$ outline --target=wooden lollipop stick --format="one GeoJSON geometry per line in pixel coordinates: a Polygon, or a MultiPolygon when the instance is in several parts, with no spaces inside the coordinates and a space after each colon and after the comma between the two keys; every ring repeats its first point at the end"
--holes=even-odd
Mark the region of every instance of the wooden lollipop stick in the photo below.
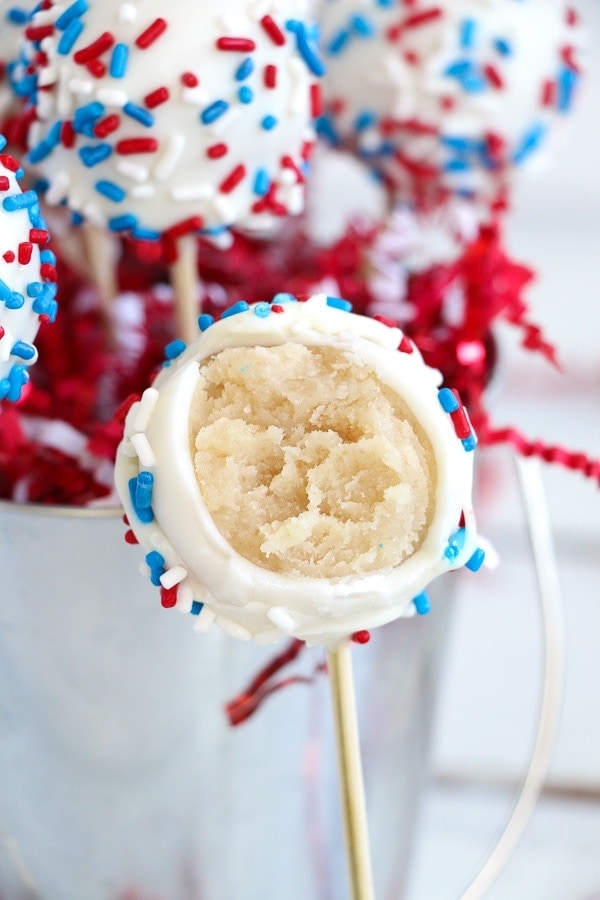
{"type": "Polygon", "coordinates": [[[200,285],[197,267],[197,241],[193,235],[185,235],[177,240],[177,259],[170,265],[170,280],[175,294],[175,315],[177,336],[188,343],[198,335],[198,326],[197,322],[200,311],[199,297],[200,285]]]}
{"type": "Polygon", "coordinates": [[[361,759],[350,642],[346,639],[334,649],[328,651],[327,655],[336,738],[341,799],[352,900],[373,900],[374,896],[361,759]]]}
{"type": "Polygon", "coordinates": [[[109,344],[114,345],[115,341],[113,317],[114,302],[118,292],[118,284],[116,276],[116,268],[118,253],[118,245],[110,233],[90,223],[86,223],[82,230],[90,273],[97,290],[107,338],[109,344]]]}

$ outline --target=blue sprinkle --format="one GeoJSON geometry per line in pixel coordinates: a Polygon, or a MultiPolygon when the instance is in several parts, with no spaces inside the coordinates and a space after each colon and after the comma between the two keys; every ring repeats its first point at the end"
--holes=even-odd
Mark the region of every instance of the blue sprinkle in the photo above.
{"type": "Polygon", "coordinates": [[[154,485],[154,475],[148,471],[141,471],[138,475],[136,480],[135,501],[136,510],[150,510],[152,505],[152,496],[154,485]]]}
{"type": "Polygon", "coordinates": [[[240,300],[222,312],[221,318],[225,318],[247,311],[250,307],[246,301],[240,300]]]}
{"type": "Polygon", "coordinates": [[[109,68],[109,73],[113,78],[120,79],[124,77],[127,71],[129,56],[129,47],[123,43],[117,43],[114,47],[111,56],[109,68]]]}
{"type": "Polygon", "coordinates": [[[165,571],[165,558],[157,551],[150,551],[145,558],[147,564],[150,569],[150,579],[152,584],[157,587],[161,587],[160,577],[165,571]]]}
{"type": "Polygon", "coordinates": [[[242,81],[249,77],[254,70],[254,61],[249,57],[241,62],[235,73],[235,79],[238,81],[242,81]]]}
{"type": "Polygon", "coordinates": [[[472,164],[468,160],[460,158],[453,158],[453,159],[445,161],[441,167],[444,172],[449,173],[459,173],[468,171],[472,168],[472,164]]]}
{"type": "Polygon", "coordinates": [[[6,21],[14,25],[21,26],[26,25],[30,18],[30,13],[23,9],[17,7],[13,7],[6,12],[6,21]]]}
{"type": "Polygon", "coordinates": [[[456,78],[460,83],[461,87],[468,93],[475,93],[483,91],[487,88],[487,80],[472,61],[467,59],[460,59],[449,65],[444,71],[443,74],[448,77],[456,78]]]}
{"type": "Polygon", "coordinates": [[[11,354],[20,358],[25,361],[34,360],[37,351],[33,345],[23,341],[20,340],[16,341],[11,350],[11,354]]]}
{"type": "Polygon", "coordinates": [[[449,388],[444,387],[438,391],[438,399],[443,409],[447,413],[451,413],[457,411],[460,405],[458,400],[452,390],[449,388]]]}
{"type": "Polygon", "coordinates": [[[333,146],[340,146],[342,143],[342,138],[339,132],[338,132],[332,119],[329,115],[325,114],[317,118],[314,124],[318,135],[333,146]]]}
{"type": "Polygon", "coordinates": [[[164,349],[165,357],[169,360],[173,360],[183,353],[186,348],[186,343],[180,339],[175,339],[166,345],[164,349]]]}
{"type": "Polygon", "coordinates": [[[112,181],[104,180],[100,180],[95,183],[95,188],[97,192],[114,202],[118,203],[123,201],[126,196],[126,191],[120,186],[112,181]]]}
{"type": "Polygon", "coordinates": [[[108,224],[109,230],[116,232],[126,231],[134,229],[137,224],[137,219],[135,215],[131,214],[126,214],[109,219],[108,224]]]}
{"type": "Polygon", "coordinates": [[[198,324],[200,331],[204,331],[208,329],[214,322],[214,317],[206,313],[202,313],[198,319],[198,324]]]}
{"type": "Polygon", "coordinates": [[[512,55],[513,49],[512,45],[507,39],[503,38],[496,38],[493,43],[495,48],[501,56],[508,56],[512,55]]]}
{"type": "Polygon", "coordinates": [[[57,29],[63,31],[75,20],[85,13],[88,9],[88,5],[87,0],[75,0],[56,20],[55,25],[57,29]]]}
{"type": "Polygon", "coordinates": [[[429,598],[426,592],[424,591],[413,598],[413,602],[418,615],[425,615],[429,613],[431,609],[431,606],[429,598]]]}
{"type": "Polygon", "coordinates": [[[559,73],[557,81],[557,108],[559,112],[564,113],[569,112],[572,104],[572,100],[574,92],[579,80],[578,73],[567,67],[563,67],[559,73]]]}
{"type": "Polygon", "coordinates": [[[466,563],[465,562],[465,567],[469,569],[470,571],[475,572],[479,571],[485,559],[485,552],[482,548],[478,548],[472,555],[466,563]]]}
{"type": "Polygon", "coordinates": [[[460,30],[460,36],[459,40],[461,48],[470,49],[475,45],[477,38],[477,22],[473,19],[466,19],[461,23],[460,30]]]}
{"type": "Polygon", "coordinates": [[[0,301],[6,302],[6,300],[10,298],[11,294],[11,290],[7,284],[0,278],[0,301]]]}
{"type": "Polygon", "coordinates": [[[453,534],[449,540],[446,548],[444,551],[444,557],[451,563],[455,562],[464,548],[466,537],[466,532],[465,528],[461,528],[453,534]]]}
{"type": "Polygon", "coordinates": [[[534,152],[541,146],[547,133],[547,128],[542,122],[534,124],[524,136],[512,155],[512,162],[516,165],[520,165],[534,152]]]}
{"type": "Polygon", "coordinates": [[[354,129],[358,132],[365,131],[377,123],[377,115],[373,112],[368,110],[364,110],[356,117],[354,124],[354,129]]]}
{"type": "Polygon", "coordinates": [[[40,251],[40,259],[41,263],[47,263],[53,266],[55,266],[57,262],[57,258],[55,254],[52,250],[46,248],[40,251]]]}
{"type": "Polygon", "coordinates": [[[269,304],[265,302],[260,302],[253,307],[253,311],[256,316],[260,318],[267,318],[271,312],[271,308],[269,304]]]}
{"type": "Polygon", "coordinates": [[[5,302],[7,309],[11,309],[13,310],[20,309],[24,306],[25,300],[24,296],[20,292],[12,291],[8,297],[5,302]]]}
{"type": "Polygon", "coordinates": [[[11,402],[16,402],[20,399],[23,386],[29,382],[29,376],[26,367],[15,363],[8,374],[7,380],[3,382],[3,396],[11,402]]]}
{"type": "Polygon", "coordinates": [[[263,168],[260,168],[256,170],[253,187],[254,193],[258,196],[265,196],[268,192],[271,182],[270,176],[267,170],[263,168]]]}
{"type": "Polygon", "coordinates": [[[461,440],[461,442],[466,452],[470,452],[476,449],[477,445],[477,440],[474,434],[470,434],[465,438],[461,440]]]}
{"type": "Polygon", "coordinates": [[[143,125],[145,127],[152,127],[155,122],[155,117],[150,111],[143,107],[128,101],[123,107],[123,112],[132,119],[143,125]]]}
{"type": "Polygon", "coordinates": [[[305,24],[299,20],[289,20],[286,23],[286,29],[295,35],[297,49],[311,73],[319,78],[326,73],[326,68],[315,48],[311,45],[308,32],[305,24]]]}
{"type": "Polygon", "coordinates": [[[4,150],[7,144],[7,142],[6,138],[2,135],[0,135],[0,151],[4,150]]]}
{"type": "Polygon", "coordinates": [[[295,296],[288,292],[278,292],[272,299],[272,304],[283,304],[293,302],[298,302],[295,296]]]}
{"type": "Polygon", "coordinates": [[[193,615],[198,616],[202,610],[204,606],[202,602],[195,600],[191,604],[190,614],[193,615]]]}
{"type": "Polygon", "coordinates": [[[361,14],[357,14],[351,17],[351,25],[354,32],[361,37],[369,37],[375,34],[375,28],[371,20],[361,14]]]}
{"type": "Polygon", "coordinates": [[[264,116],[261,122],[261,125],[263,129],[268,131],[273,129],[278,123],[278,119],[272,114],[268,114],[264,116]]]}
{"type": "Polygon", "coordinates": [[[61,55],[66,56],[70,54],[73,47],[80,35],[84,29],[84,26],[80,19],[76,19],[70,23],[61,36],[57,45],[57,52],[61,55]]]}
{"type": "Polygon", "coordinates": [[[84,222],[84,216],[77,211],[71,211],[71,221],[73,226],[76,227],[80,225],[84,222]]]}
{"type": "Polygon", "coordinates": [[[75,112],[73,119],[73,125],[76,131],[85,123],[94,122],[103,116],[106,111],[105,105],[98,101],[94,101],[78,108],[75,112]]]}
{"type": "Polygon", "coordinates": [[[340,29],[333,37],[326,48],[327,54],[334,56],[342,52],[342,51],[350,39],[350,32],[345,29],[340,29]]]}
{"type": "Polygon", "coordinates": [[[101,163],[109,157],[113,152],[110,144],[106,143],[102,143],[94,146],[85,146],[79,149],[78,153],[83,164],[88,168],[90,168],[101,163]]]}
{"type": "Polygon", "coordinates": [[[227,102],[223,100],[217,100],[210,105],[201,113],[200,118],[203,124],[211,124],[223,115],[228,110],[229,106],[227,102]]]}
{"type": "Polygon", "coordinates": [[[23,193],[7,197],[2,202],[3,207],[7,212],[11,212],[23,209],[26,209],[38,203],[38,199],[36,193],[30,190],[23,193]]]}
{"type": "Polygon", "coordinates": [[[252,89],[247,85],[243,85],[238,92],[238,98],[242,104],[248,104],[252,102],[254,98],[254,93],[252,89]]]}
{"type": "Polygon", "coordinates": [[[151,507],[138,507],[137,501],[138,477],[134,477],[128,480],[128,486],[131,503],[138,518],[143,524],[148,524],[153,521],[154,516],[151,507]]]}
{"type": "Polygon", "coordinates": [[[136,225],[131,229],[133,238],[141,241],[158,242],[161,236],[159,231],[144,228],[136,225]]]}
{"type": "Polygon", "coordinates": [[[341,298],[327,296],[326,301],[326,305],[333,308],[348,312],[352,312],[352,304],[348,301],[341,298]]]}

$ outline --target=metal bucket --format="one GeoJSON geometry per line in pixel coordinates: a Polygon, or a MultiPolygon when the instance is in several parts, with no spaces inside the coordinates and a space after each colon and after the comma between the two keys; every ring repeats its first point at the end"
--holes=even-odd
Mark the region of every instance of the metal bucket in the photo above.
{"type": "MultiPolygon", "coordinates": [[[[283,900],[339,900],[348,893],[328,688],[324,674],[314,675],[324,657],[318,650],[304,650],[294,668],[280,673],[307,677],[276,692],[246,722],[233,729],[223,709],[282,648],[263,648],[233,640],[217,630],[196,636],[187,617],[161,609],[156,591],[138,572],[139,553],[124,542],[120,511],[59,509],[0,503],[0,896],[5,900],[283,900]]],[[[401,898],[408,867],[419,793],[426,767],[429,726],[434,703],[437,672],[452,603],[442,595],[428,618],[400,621],[375,631],[369,645],[355,647],[354,664],[376,892],[379,900],[401,898]]],[[[448,579],[440,581],[441,594],[448,588],[448,579]]]]}

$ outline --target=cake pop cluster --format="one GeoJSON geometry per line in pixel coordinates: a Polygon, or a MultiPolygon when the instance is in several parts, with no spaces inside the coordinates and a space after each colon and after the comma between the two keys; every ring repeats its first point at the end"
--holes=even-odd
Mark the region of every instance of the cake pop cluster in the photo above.
{"type": "Polygon", "coordinates": [[[396,197],[432,206],[445,197],[457,196],[478,201],[485,208],[506,202],[505,192],[518,173],[544,154],[552,136],[571,109],[580,79],[582,36],[577,13],[563,0],[459,0],[399,2],[325,0],[320,7],[323,52],[328,67],[323,87],[327,112],[321,124],[322,133],[338,144],[350,146],[387,179],[396,197]]]}
{"type": "Polygon", "coordinates": [[[176,239],[188,233],[220,234],[231,226],[253,229],[269,227],[275,218],[302,210],[306,166],[314,142],[313,119],[321,110],[318,80],[324,68],[317,52],[306,0],[251,5],[235,0],[220,8],[205,4],[192,8],[185,0],[174,0],[167,9],[159,2],[77,0],[69,5],[47,2],[36,13],[25,30],[37,79],[31,98],[37,116],[29,132],[29,159],[48,183],[45,198],[49,204],[66,203],[78,216],[116,233],[126,232],[141,240],[176,239]]]}

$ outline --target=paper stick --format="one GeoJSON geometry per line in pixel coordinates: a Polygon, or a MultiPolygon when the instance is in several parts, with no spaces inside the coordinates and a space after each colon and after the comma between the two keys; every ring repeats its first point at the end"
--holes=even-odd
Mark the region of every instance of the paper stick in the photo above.
{"type": "Polygon", "coordinates": [[[200,311],[199,295],[200,291],[200,284],[197,267],[197,241],[193,235],[187,235],[180,238],[177,242],[177,259],[170,265],[170,278],[175,297],[175,310],[176,332],[177,336],[188,343],[198,335],[198,326],[197,322],[200,311]]]}
{"type": "Polygon", "coordinates": [[[327,655],[336,739],[340,788],[350,883],[352,900],[373,900],[374,896],[361,759],[350,642],[346,639],[334,649],[328,651],[327,655]]]}
{"type": "Polygon", "coordinates": [[[110,346],[114,346],[116,342],[114,331],[113,314],[115,299],[118,293],[118,283],[116,275],[116,270],[118,255],[118,245],[110,233],[90,223],[86,223],[82,228],[86,254],[92,279],[97,289],[107,341],[110,346]]]}

